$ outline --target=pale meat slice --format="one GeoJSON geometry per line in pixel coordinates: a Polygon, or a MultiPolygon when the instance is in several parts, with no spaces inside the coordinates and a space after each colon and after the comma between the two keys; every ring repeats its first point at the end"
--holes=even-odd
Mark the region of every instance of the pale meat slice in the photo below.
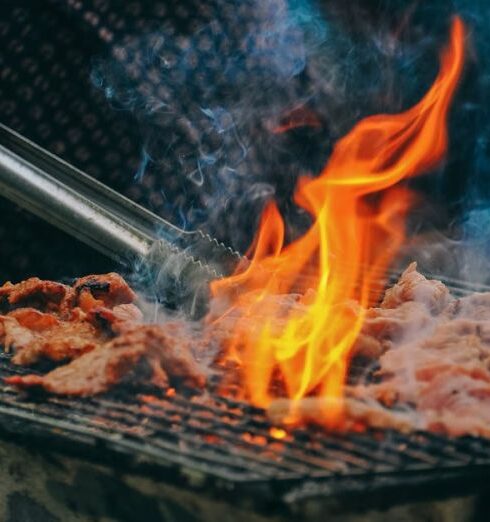
{"type": "Polygon", "coordinates": [[[358,355],[370,358],[378,358],[393,346],[393,342],[399,344],[404,338],[429,328],[433,322],[433,316],[454,305],[455,301],[444,284],[439,281],[427,279],[416,270],[416,264],[412,263],[402,274],[399,280],[394,286],[387,290],[379,307],[374,307],[367,310],[362,330],[353,348],[353,355],[358,355]]]}
{"type": "Polygon", "coordinates": [[[411,332],[418,332],[429,327],[432,321],[426,307],[423,303],[410,301],[401,303],[398,307],[391,309],[382,308],[380,307],[367,310],[362,330],[353,348],[354,355],[360,355],[371,358],[378,358],[393,346],[393,343],[398,343],[411,332]]]}
{"type": "Polygon", "coordinates": [[[12,377],[5,379],[6,383],[22,388],[39,387],[51,393],[67,395],[87,396],[105,392],[124,379],[132,377],[135,382],[142,379],[151,381],[160,386],[167,386],[170,378],[177,379],[187,385],[201,388],[205,382],[204,374],[192,356],[188,347],[178,338],[172,337],[161,325],[140,325],[86,354],[65,365],[60,367],[42,376],[33,375],[12,377]],[[141,368],[145,363],[151,374],[149,378],[141,368]]]}
{"type": "Polygon", "coordinates": [[[486,372],[478,371],[473,372],[458,368],[452,368],[439,373],[421,389],[418,409],[421,413],[425,428],[432,431],[449,433],[454,436],[469,435],[490,437],[490,377],[486,372]]]}
{"type": "Polygon", "coordinates": [[[345,430],[353,429],[361,424],[380,429],[396,429],[403,432],[408,432],[414,430],[414,421],[413,416],[405,412],[396,412],[387,410],[377,401],[370,399],[366,400],[347,396],[341,400],[315,397],[304,398],[298,401],[294,401],[287,399],[279,399],[272,401],[267,410],[267,415],[273,424],[294,424],[299,420],[307,424],[318,424],[325,420],[326,414],[334,408],[341,408],[345,416],[338,426],[345,430]]]}
{"type": "Polygon", "coordinates": [[[454,298],[450,294],[448,289],[442,282],[435,280],[429,280],[417,271],[417,267],[416,263],[411,263],[408,268],[404,271],[399,280],[394,286],[386,291],[384,298],[381,304],[381,308],[386,308],[393,309],[408,301],[415,301],[426,305],[431,312],[437,313],[444,309],[454,298]]]}
{"type": "MultiPolygon", "coordinates": [[[[484,368],[490,357],[490,345],[480,338],[477,334],[461,330],[457,320],[439,325],[426,339],[406,343],[388,350],[380,359],[380,375],[393,375],[413,371],[414,375],[420,376],[425,367],[454,365],[460,367],[467,365],[477,365],[484,368]]],[[[473,328],[477,329],[478,325],[474,323],[473,328]]]]}
{"type": "Polygon", "coordinates": [[[418,428],[440,431],[455,436],[467,434],[490,436],[490,293],[475,294],[459,299],[452,298],[440,282],[429,281],[415,270],[415,265],[411,265],[403,274],[399,283],[387,292],[380,309],[369,311],[375,315],[371,322],[377,324],[387,320],[389,328],[374,331],[368,315],[363,331],[367,331],[376,339],[383,339],[387,331],[391,344],[379,357],[379,370],[377,374],[382,382],[360,384],[349,391],[357,397],[377,400],[387,406],[398,405],[402,406],[411,405],[416,415],[418,428]],[[414,315],[412,319],[400,324],[399,320],[404,311],[414,315]],[[392,333],[393,320],[402,330],[392,333]]]}

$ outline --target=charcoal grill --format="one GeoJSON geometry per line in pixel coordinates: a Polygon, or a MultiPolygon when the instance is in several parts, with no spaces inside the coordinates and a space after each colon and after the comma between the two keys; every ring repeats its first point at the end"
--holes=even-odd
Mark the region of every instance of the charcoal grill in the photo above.
{"type": "MultiPolygon", "coordinates": [[[[490,504],[485,502],[486,478],[490,472],[490,441],[471,437],[452,439],[428,433],[406,435],[391,431],[350,434],[332,434],[316,428],[297,428],[282,439],[276,439],[264,412],[245,403],[218,395],[211,389],[204,395],[181,392],[170,394],[152,388],[124,387],[99,397],[79,399],[20,394],[5,386],[0,389],[0,453],[2,460],[2,480],[9,493],[4,520],[91,520],[105,517],[110,520],[325,520],[327,512],[331,520],[362,517],[368,512],[377,520],[411,519],[438,520],[484,520],[490,504]],[[32,518],[19,518],[27,510],[32,518]]],[[[7,353],[0,357],[0,378],[27,371],[11,364],[7,353]]],[[[468,289],[452,282],[453,293],[463,295],[468,289]]]]}
{"type": "MultiPolygon", "coordinates": [[[[9,521],[26,520],[180,520],[324,520],[326,512],[330,517],[382,509],[391,517],[405,516],[402,506],[424,505],[427,519],[427,503],[438,512],[449,507],[452,513],[466,502],[475,506],[463,510],[466,515],[480,509],[476,504],[477,495],[485,490],[485,477],[490,471],[490,441],[468,438],[452,440],[421,432],[407,436],[392,431],[357,434],[328,434],[320,429],[297,429],[279,440],[263,411],[215,393],[212,383],[204,395],[181,394],[165,395],[161,390],[124,387],[97,398],[75,399],[20,394],[5,386],[0,388],[0,456],[3,460],[4,518],[9,521]]],[[[223,268],[227,261],[237,262],[238,256],[207,236],[181,231],[78,172],[3,126],[0,133],[7,146],[2,148],[1,184],[6,194],[61,227],[78,230],[80,221],[90,229],[82,238],[92,246],[108,248],[116,259],[135,241],[146,252],[156,242],[166,245],[154,266],[176,249],[179,259],[188,259],[189,267],[207,268],[210,258],[223,268]],[[155,236],[155,222],[164,237],[155,236]],[[128,239],[121,249],[121,239],[128,239]]],[[[11,364],[7,353],[0,356],[0,379],[25,370],[11,364]]],[[[456,296],[474,290],[457,281],[446,281],[456,296]]],[[[352,379],[366,368],[353,368],[352,379]]]]}

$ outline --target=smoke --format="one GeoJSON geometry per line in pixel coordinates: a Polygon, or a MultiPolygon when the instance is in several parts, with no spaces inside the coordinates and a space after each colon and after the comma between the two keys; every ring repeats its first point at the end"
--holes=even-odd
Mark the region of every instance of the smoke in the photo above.
{"type": "Polygon", "coordinates": [[[449,279],[457,286],[463,284],[475,289],[487,290],[490,283],[490,267],[488,262],[490,251],[490,135],[490,37],[487,30],[490,19],[490,7],[486,3],[469,0],[455,0],[450,8],[464,17],[468,30],[466,69],[451,113],[450,126],[450,149],[446,163],[441,170],[435,191],[436,197],[424,203],[425,211],[417,217],[412,241],[406,246],[401,263],[416,259],[421,272],[449,279]]]}
{"type": "Polygon", "coordinates": [[[468,208],[459,220],[453,222],[449,228],[439,228],[426,226],[424,231],[414,235],[403,248],[398,261],[399,267],[404,269],[410,261],[416,261],[420,272],[443,280],[456,289],[463,287],[475,291],[490,291],[490,272],[489,268],[490,248],[490,205],[486,204],[471,207],[473,201],[468,197],[466,201],[468,208]]]}
{"type": "Polygon", "coordinates": [[[300,234],[309,223],[308,217],[291,202],[298,175],[318,175],[327,160],[333,143],[348,131],[361,117],[378,112],[395,112],[415,101],[431,82],[437,70],[437,52],[446,37],[450,9],[445,8],[435,24],[428,9],[409,2],[384,2],[373,12],[361,2],[316,2],[312,0],[247,0],[240,2],[225,0],[203,2],[184,2],[154,22],[152,32],[130,34],[113,43],[110,53],[94,62],[92,77],[94,85],[103,90],[113,108],[133,113],[141,132],[141,163],[134,175],[134,182],[144,187],[145,205],[177,225],[190,229],[200,228],[237,249],[244,251],[250,243],[260,211],[269,199],[276,199],[286,220],[290,238],[300,234]]]}
{"type": "Polygon", "coordinates": [[[471,0],[454,0],[453,9],[458,12],[465,18],[469,31],[467,64],[464,81],[460,88],[460,95],[454,108],[451,130],[451,154],[448,160],[447,177],[452,186],[446,191],[446,199],[452,196],[459,211],[452,228],[456,231],[452,235],[448,251],[457,268],[452,271],[461,279],[480,284],[488,284],[490,280],[488,257],[490,245],[490,151],[489,147],[490,141],[490,37],[488,31],[490,20],[490,7],[488,3],[471,0]]]}
{"type": "Polygon", "coordinates": [[[194,25],[192,32],[179,31],[173,19],[162,21],[161,30],[149,34],[128,36],[125,40],[114,45],[111,57],[95,64],[92,76],[95,85],[102,89],[114,107],[130,111],[138,118],[143,140],[141,166],[135,174],[135,182],[142,182],[145,177],[152,176],[150,191],[162,191],[165,201],[157,210],[177,223],[193,228],[205,224],[218,236],[232,237],[232,242],[240,242],[235,230],[244,230],[241,206],[261,207],[263,202],[274,195],[275,189],[266,177],[267,167],[284,163],[273,159],[284,154],[280,138],[275,140],[268,127],[275,125],[280,115],[307,96],[301,86],[300,76],[304,70],[309,49],[322,34],[317,27],[314,37],[306,37],[302,26],[311,22],[312,15],[305,7],[297,6],[290,11],[281,0],[264,2],[243,2],[238,6],[227,2],[207,3],[196,6],[200,18],[191,11],[186,14],[194,25]]]}

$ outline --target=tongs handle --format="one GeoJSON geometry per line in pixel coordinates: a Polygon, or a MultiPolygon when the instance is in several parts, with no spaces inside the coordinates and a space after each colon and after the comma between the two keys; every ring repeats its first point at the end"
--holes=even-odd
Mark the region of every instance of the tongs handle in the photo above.
{"type": "Polygon", "coordinates": [[[4,196],[66,232],[118,261],[122,261],[125,254],[129,253],[144,257],[147,253],[150,243],[150,238],[140,231],[122,222],[116,215],[108,213],[105,209],[59,181],[0,144],[0,193],[4,196]]]}
{"type": "Polygon", "coordinates": [[[122,263],[138,260],[151,281],[152,285],[175,302],[195,301],[196,289],[205,286],[206,281],[230,272],[242,259],[238,254],[199,230],[187,232],[173,225],[55,156],[0,123],[0,195],[4,196],[99,251],[122,263]]]}
{"type": "Polygon", "coordinates": [[[105,254],[119,261],[132,256],[143,257],[147,255],[152,243],[157,237],[166,239],[171,243],[187,233],[176,227],[129,199],[40,147],[4,125],[0,124],[0,193],[18,204],[105,254]]]}

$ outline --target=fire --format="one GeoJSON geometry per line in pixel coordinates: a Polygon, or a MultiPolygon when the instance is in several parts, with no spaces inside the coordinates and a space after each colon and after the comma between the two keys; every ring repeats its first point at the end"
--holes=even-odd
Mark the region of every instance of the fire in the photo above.
{"type": "Polygon", "coordinates": [[[284,222],[275,203],[269,203],[262,214],[259,230],[250,252],[251,260],[248,266],[240,268],[230,277],[212,282],[212,295],[228,305],[218,322],[234,316],[233,333],[228,345],[227,356],[239,362],[243,370],[245,396],[257,406],[266,407],[277,394],[273,384],[280,382],[289,397],[295,401],[312,394],[334,399],[325,402],[332,405],[324,414],[325,424],[332,427],[342,420],[342,392],[353,346],[362,327],[366,309],[376,289],[380,274],[384,274],[405,238],[405,218],[414,200],[414,194],[398,184],[401,180],[429,171],[442,160],[447,150],[447,114],[463,68],[465,28],[461,20],[455,17],[452,24],[450,43],[441,55],[440,71],[429,91],[415,106],[402,113],[377,115],[364,119],[337,143],[328,163],[318,178],[300,178],[295,193],[295,202],[312,215],[313,222],[309,230],[299,239],[286,245],[284,222]]]}
{"type": "Polygon", "coordinates": [[[270,428],[269,433],[271,437],[277,440],[281,440],[287,437],[287,433],[284,429],[274,427],[270,428]]]}

